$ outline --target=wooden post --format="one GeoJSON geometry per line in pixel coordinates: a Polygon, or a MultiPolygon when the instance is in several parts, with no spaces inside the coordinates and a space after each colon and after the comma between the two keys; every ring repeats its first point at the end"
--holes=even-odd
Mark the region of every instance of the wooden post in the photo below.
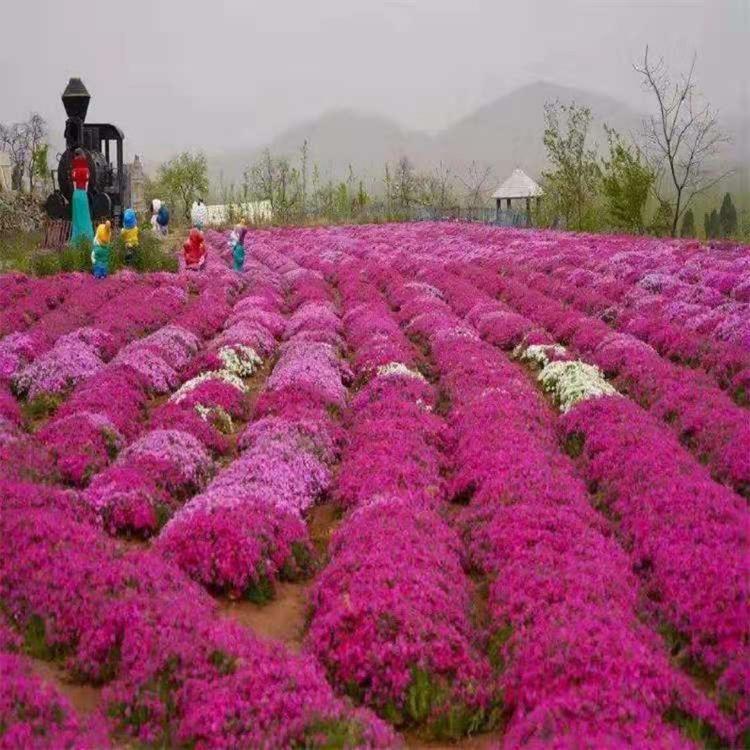
{"type": "Polygon", "coordinates": [[[526,201],[527,222],[527,226],[530,227],[532,223],[531,218],[531,198],[527,196],[526,201]]]}
{"type": "Polygon", "coordinates": [[[511,198],[507,198],[506,201],[506,207],[509,212],[511,209],[511,198]]]}
{"type": "Polygon", "coordinates": [[[496,223],[499,223],[500,219],[501,205],[501,199],[497,197],[496,202],[496,208],[495,219],[496,223]]]}

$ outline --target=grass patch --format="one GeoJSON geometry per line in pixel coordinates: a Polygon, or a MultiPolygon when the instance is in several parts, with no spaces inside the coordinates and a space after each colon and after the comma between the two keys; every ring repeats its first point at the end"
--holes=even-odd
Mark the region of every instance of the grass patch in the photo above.
{"type": "Polygon", "coordinates": [[[691,715],[681,709],[674,707],[666,712],[664,718],[666,722],[677,727],[682,734],[698,746],[712,750],[719,750],[728,746],[713,727],[702,719],[691,715]]]}
{"type": "Polygon", "coordinates": [[[23,416],[27,424],[48,418],[53,415],[60,405],[63,399],[62,394],[42,393],[32,399],[21,404],[21,407],[23,416]]]}
{"type": "Polygon", "coordinates": [[[31,273],[30,262],[34,253],[42,243],[44,235],[40,232],[12,232],[0,234],[0,273],[10,272],[31,273]]]}
{"type": "MultiPolygon", "coordinates": [[[[19,232],[0,236],[0,272],[18,272],[40,277],[44,277],[66,272],[77,272],[90,273],[92,269],[91,254],[92,245],[88,239],[82,239],[59,250],[40,249],[44,238],[41,233],[26,233],[19,232]]],[[[130,259],[126,257],[126,249],[119,233],[113,231],[110,260],[110,274],[127,268],[141,273],[162,271],[175,273],[178,269],[178,257],[169,244],[157,238],[148,228],[140,232],[140,244],[130,259]]]]}

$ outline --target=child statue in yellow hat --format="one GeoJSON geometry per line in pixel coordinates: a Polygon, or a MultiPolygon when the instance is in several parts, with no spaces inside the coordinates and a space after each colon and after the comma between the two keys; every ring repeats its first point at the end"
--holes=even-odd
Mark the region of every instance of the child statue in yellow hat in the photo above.
{"type": "Polygon", "coordinates": [[[107,278],[109,271],[111,248],[111,223],[109,220],[98,225],[96,230],[91,257],[93,274],[95,278],[107,278]]]}

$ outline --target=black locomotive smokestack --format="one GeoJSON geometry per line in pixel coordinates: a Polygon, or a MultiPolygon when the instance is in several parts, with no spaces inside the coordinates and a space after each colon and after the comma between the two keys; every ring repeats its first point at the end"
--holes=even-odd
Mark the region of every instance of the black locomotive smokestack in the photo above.
{"type": "Polygon", "coordinates": [[[68,117],[79,119],[81,123],[85,120],[90,100],[90,95],[85,86],[80,78],[70,78],[70,79],[62,95],[62,100],[68,117]]]}

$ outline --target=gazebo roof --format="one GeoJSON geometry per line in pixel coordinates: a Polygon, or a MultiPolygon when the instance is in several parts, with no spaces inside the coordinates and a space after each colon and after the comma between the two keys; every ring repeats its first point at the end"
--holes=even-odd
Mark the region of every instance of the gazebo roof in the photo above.
{"type": "Polygon", "coordinates": [[[517,168],[513,172],[498,188],[492,196],[495,199],[519,198],[538,197],[544,195],[541,187],[522,170],[517,168]]]}

